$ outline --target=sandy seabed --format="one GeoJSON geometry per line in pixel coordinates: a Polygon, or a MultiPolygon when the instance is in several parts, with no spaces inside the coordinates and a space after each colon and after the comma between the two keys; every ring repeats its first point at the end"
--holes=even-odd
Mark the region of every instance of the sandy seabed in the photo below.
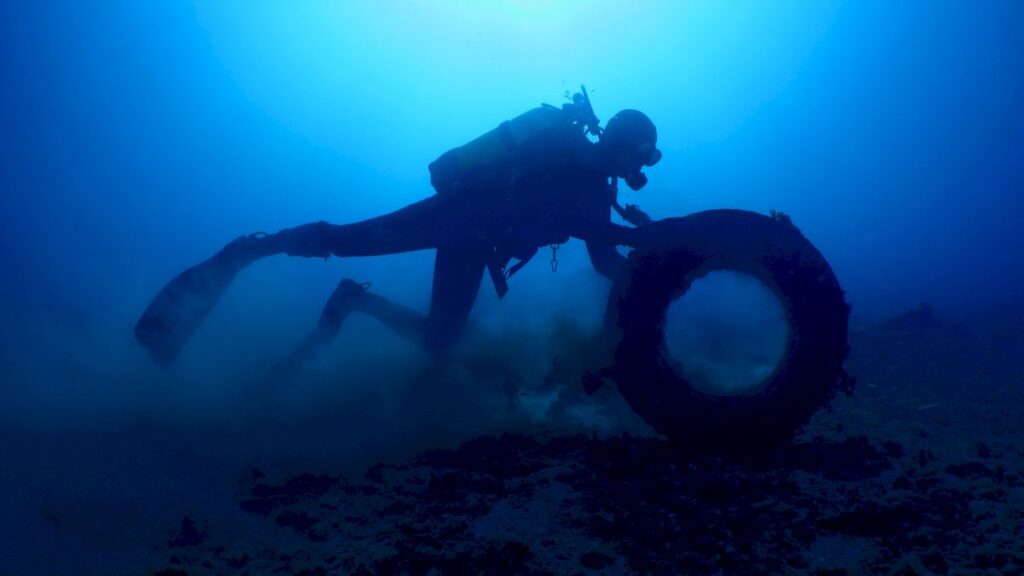
{"type": "MultiPolygon", "coordinates": [[[[428,451],[407,460],[378,464],[359,474],[317,471],[275,475],[253,468],[240,479],[233,494],[212,495],[209,508],[172,510],[175,521],[136,545],[145,550],[143,573],[167,576],[189,574],[821,574],[1024,574],[1024,317],[1005,314],[964,324],[914,316],[852,333],[848,370],[859,380],[853,397],[836,397],[829,409],[820,411],[790,446],[753,458],[731,460],[679,456],[665,440],[641,433],[547,432],[482,436],[451,450],[428,451]],[[219,521],[217,510],[230,510],[248,519],[248,530],[219,521]]],[[[41,511],[54,534],[67,530],[58,511],[41,511]]],[[[114,569],[78,573],[116,573],[114,569]]],[[[117,556],[106,556],[108,569],[117,556]]]]}

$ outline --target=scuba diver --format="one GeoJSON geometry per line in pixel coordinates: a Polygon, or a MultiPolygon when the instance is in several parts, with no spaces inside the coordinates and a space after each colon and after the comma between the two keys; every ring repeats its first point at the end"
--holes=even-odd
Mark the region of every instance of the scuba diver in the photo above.
{"type": "Polygon", "coordinates": [[[138,321],[134,336],[159,362],[170,364],[239,271],[261,258],[279,254],[301,257],[370,256],[436,248],[430,307],[426,316],[369,291],[369,285],[343,279],[324,307],[317,327],[281,366],[289,370],[314,357],[318,350],[335,338],[346,316],[353,311],[367,313],[432,352],[445,351],[455,342],[466,323],[486,269],[500,298],[508,291],[507,281],[543,246],[555,248],[572,237],[584,240],[592,266],[602,275],[614,279],[625,259],[615,248],[635,229],[610,222],[612,209],[635,228],[651,222],[635,205],[620,206],[616,196],[619,178],[636,191],[648,182],[642,170],[660,161],[655,124],[642,112],[626,109],[613,116],[602,130],[584,88],[571,102],[559,108],[545,104],[508,121],[467,144],[444,153],[428,167],[436,194],[386,215],[351,224],[337,225],[321,221],[285,229],[273,234],[258,233],[239,237],[207,260],[182,272],[160,291],[138,321]]]}

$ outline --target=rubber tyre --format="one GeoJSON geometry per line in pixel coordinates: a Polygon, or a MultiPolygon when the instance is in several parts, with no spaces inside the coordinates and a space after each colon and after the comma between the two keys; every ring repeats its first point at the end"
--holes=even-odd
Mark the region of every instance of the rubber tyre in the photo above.
{"type": "Polygon", "coordinates": [[[842,366],[848,352],[847,336],[849,308],[833,271],[817,249],[785,218],[775,218],[741,210],[713,210],[673,219],[662,220],[639,230],[636,244],[613,288],[604,320],[617,342],[612,376],[631,407],[654,428],[686,451],[717,454],[759,451],[785,442],[848,381],[842,366]],[[696,389],[682,376],[678,364],[668,353],[663,335],[668,306],[687,291],[693,281],[714,270],[731,270],[755,276],[773,291],[784,309],[790,332],[781,361],[772,374],[748,394],[728,396],[706,394],[696,389]]]}

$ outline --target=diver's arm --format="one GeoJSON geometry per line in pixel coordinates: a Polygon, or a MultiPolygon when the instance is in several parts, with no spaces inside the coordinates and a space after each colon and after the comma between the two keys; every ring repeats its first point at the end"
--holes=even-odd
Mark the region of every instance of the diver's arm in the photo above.
{"type": "Polygon", "coordinates": [[[591,262],[595,270],[600,274],[610,279],[614,279],[618,275],[621,270],[626,258],[620,254],[613,243],[602,241],[587,241],[586,244],[588,254],[591,262]]]}
{"type": "MultiPolygon", "coordinates": [[[[609,209],[607,203],[593,211],[594,217],[585,219],[572,236],[585,240],[590,260],[595,270],[600,274],[613,280],[619,273],[625,261],[625,257],[615,247],[620,245],[635,246],[638,229],[614,223],[609,220],[609,209]]],[[[617,203],[613,194],[611,200],[612,205],[617,203]]]]}
{"type": "Polygon", "coordinates": [[[626,222],[636,227],[644,226],[653,222],[653,219],[635,204],[628,204],[624,207],[618,202],[618,191],[617,178],[610,184],[609,189],[612,209],[626,222]]]}
{"type": "Polygon", "coordinates": [[[612,204],[613,208],[619,215],[625,221],[636,227],[645,226],[653,222],[652,218],[635,204],[628,204],[623,208],[617,201],[612,204]]]}
{"type": "MultiPolygon", "coordinates": [[[[603,276],[613,279],[620,273],[626,259],[615,246],[635,246],[640,224],[623,217],[636,228],[610,222],[609,206],[622,216],[624,210],[633,210],[646,218],[646,215],[633,206],[623,209],[617,202],[617,182],[613,181],[603,187],[603,194],[588,196],[599,200],[582,211],[585,215],[572,235],[585,241],[590,260],[595,270],[603,276]]],[[[650,223],[648,217],[642,224],[650,223]]],[[[632,215],[632,211],[626,213],[632,215]]]]}

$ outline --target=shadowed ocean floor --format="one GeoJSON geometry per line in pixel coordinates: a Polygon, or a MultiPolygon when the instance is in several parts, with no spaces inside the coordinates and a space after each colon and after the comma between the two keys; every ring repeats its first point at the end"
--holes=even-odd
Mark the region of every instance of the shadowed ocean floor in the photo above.
{"type": "MultiPolygon", "coordinates": [[[[25,523],[2,550],[11,562],[2,574],[30,573],[48,558],[55,573],[248,574],[608,574],[631,573],[737,574],[1024,574],[1024,344],[1024,315],[1017,310],[964,321],[938,318],[923,308],[877,326],[852,330],[848,371],[859,379],[853,397],[837,397],[829,410],[821,410],[791,446],[749,461],[679,457],[664,440],[645,434],[641,422],[629,423],[609,435],[570,426],[531,434],[485,435],[450,450],[436,450],[359,470],[239,469],[193,457],[175,447],[173,430],[106,449],[104,457],[135,469],[120,488],[117,475],[83,479],[87,486],[112,485],[119,504],[104,511],[102,495],[85,505],[72,498],[18,505],[3,524],[25,523]],[[154,501],[152,485],[133,502],[130,493],[149,465],[175,488],[168,493],[193,495],[154,501]],[[154,445],[152,436],[166,443],[150,460],[136,456],[154,445]],[[149,517],[148,530],[117,531],[116,525],[139,526],[149,517]],[[167,467],[179,470],[180,477],[168,478],[167,467]]],[[[54,439],[29,438],[23,456],[54,439]]],[[[613,402],[614,390],[606,389],[592,402],[613,402]]],[[[10,502],[12,478],[2,479],[10,502]]]]}

